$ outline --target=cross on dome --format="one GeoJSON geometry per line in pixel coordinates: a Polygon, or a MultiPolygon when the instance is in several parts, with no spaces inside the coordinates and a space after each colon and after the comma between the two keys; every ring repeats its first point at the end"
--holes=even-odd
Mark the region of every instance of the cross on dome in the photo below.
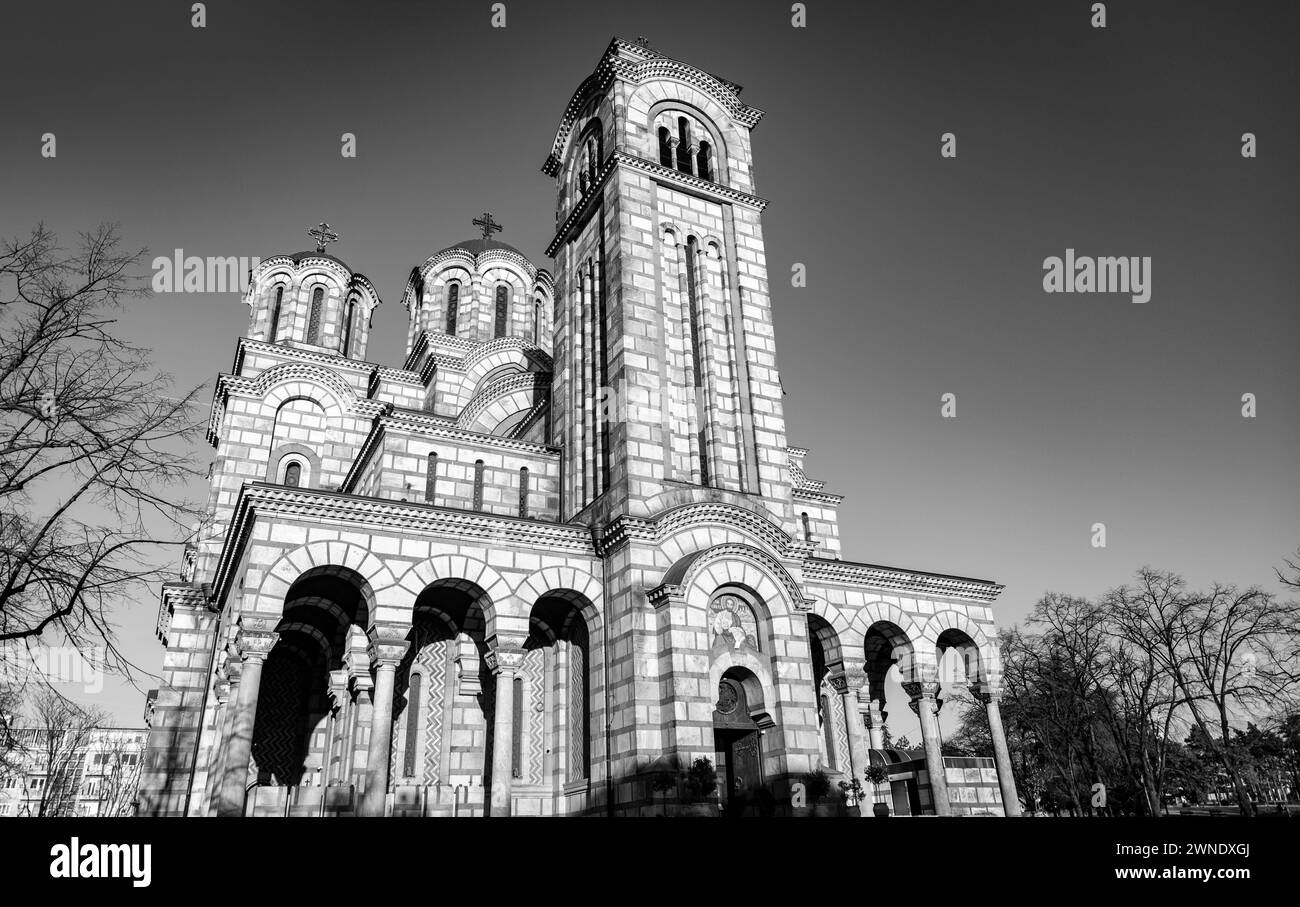
{"type": "Polygon", "coordinates": [[[473,219],[472,224],[480,228],[482,232],[485,243],[491,239],[491,233],[503,231],[503,226],[495,222],[490,212],[484,212],[480,217],[473,219]]]}
{"type": "Polygon", "coordinates": [[[313,237],[317,242],[316,251],[319,253],[324,253],[327,245],[332,242],[339,240],[339,235],[333,231],[328,223],[322,221],[319,225],[308,231],[309,236],[313,237]]]}

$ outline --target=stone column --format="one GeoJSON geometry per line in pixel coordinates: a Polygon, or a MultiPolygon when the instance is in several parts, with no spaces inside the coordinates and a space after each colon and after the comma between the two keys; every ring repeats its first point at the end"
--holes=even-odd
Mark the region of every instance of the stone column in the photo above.
{"type": "Polygon", "coordinates": [[[360,815],[380,817],[385,815],[391,751],[393,701],[396,670],[406,651],[406,641],[394,631],[379,629],[372,632],[369,654],[374,670],[374,688],[370,739],[367,753],[366,782],[360,809],[360,815]]]}
{"type": "Polygon", "coordinates": [[[248,773],[262,669],[266,657],[278,639],[272,620],[245,616],[240,618],[237,634],[230,657],[240,664],[238,688],[229,714],[220,787],[216,812],[218,816],[242,816],[244,812],[248,773]]]}
{"type": "MultiPolygon", "coordinates": [[[[869,746],[859,696],[865,682],[865,675],[861,668],[851,665],[844,665],[842,674],[838,676],[832,675],[831,682],[842,698],[850,755],[850,777],[858,779],[863,789],[863,801],[870,801],[872,797],[872,786],[865,778],[865,773],[870,763],[869,746]]],[[[859,802],[863,816],[871,814],[866,802],[859,802]]]]}
{"type": "Polygon", "coordinates": [[[329,672],[328,696],[330,703],[329,730],[326,746],[326,756],[323,768],[322,786],[327,786],[333,783],[342,783],[346,777],[344,773],[346,740],[350,697],[348,691],[348,674],[345,668],[329,672]]]}
{"type": "Polygon", "coordinates": [[[345,730],[346,738],[345,760],[343,778],[349,784],[356,784],[355,773],[360,732],[364,728],[363,717],[365,709],[373,707],[374,680],[368,673],[364,676],[353,677],[351,681],[348,725],[345,730]]]}
{"type": "Polygon", "coordinates": [[[1000,714],[1000,705],[1001,691],[986,684],[972,685],[971,692],[984,704],[989,724],[994,753],[994,759],[1003,801],[1005,816],[1010,817],[1019,817],[1021,813],[1010,757],[1000,714]]]}
{"type": "Polygon", "coordinates": [[[495,674],[494,731],[492,758],[492,782],[490,815],[495,816],[510,816],[513,774],[514,704],[514,680],[523,663],[524,651],[521,645],[494,643],[486,657],[489,669],[495,674]]]}
{"type": "Polygon", "coordinates": [[[221,774],[225,752],[224,741],[228,738],[230,726],[229,717],[232,711],[231,703],[238,691],[238,669],[231,673],[224,664],[218,671],[218,678],[214,685],[214,694],[217,704],[217,708],[214,723],[215,732],[210,755],[207,781],[203,797],[203,814],[210,812],[214,805],[220,788],[221,774]]]}
{"type": "Polygon", "coordinates": [[[935,813],[939,816],[947,816],[951,814],[942,755],[936,701],[940,686],[936,681],[903,683],[903,687],[911,699],[911,707],[919,717],[935,813]]]}
{"type": "Polygon", "coordinates": [[[869,690],[865,687],[859,690],[858,697],[859,707],[863,712],[871,749],[884,750],[884,738],[883,734],[885,725],[884,715],[879,703],[871,700],[869,690]]]}

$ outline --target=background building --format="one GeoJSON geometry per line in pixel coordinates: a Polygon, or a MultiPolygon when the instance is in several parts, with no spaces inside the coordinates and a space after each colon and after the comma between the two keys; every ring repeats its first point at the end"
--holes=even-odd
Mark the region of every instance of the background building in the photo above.
{"type": "Polygon", "coordinates": [[[5,769],[0,769],[0,817],[68,816],[119,817],[136,815],[138,784],[148,732],[146,728],[93,728],[83,734],[22,726],[15,729],[16,747],[5,755],[5,769]]]}

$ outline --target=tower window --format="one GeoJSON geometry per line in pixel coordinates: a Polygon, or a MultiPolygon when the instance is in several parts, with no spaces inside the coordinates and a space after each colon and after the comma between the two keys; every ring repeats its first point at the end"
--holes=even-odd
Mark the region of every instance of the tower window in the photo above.
{"type": "Polygon", "coordinates": [[[452,282],[449,286],[448,290],[445,332],[450,335],[456,335],[458,304],[460,286],[458,282],[452,282]]]}
{"type": "Polygon", "coordinates": [[[268,342],[273,343],[276,341],[284,291],[283,285],[277,287],[274,303],[270,317],[270,323],[268,329],[268,342]]]}
{"type": "Polygon", "coordinates": [[[429,503],[434,503],[436,490],[438,456],[436,452],[430,452],[427,457],[426,466],[425,502],[429,503]]]}
{"type": "Polygon", "coordinates": [[[670,130],[666,127],[661,126],[658,131],[659,153],[659,161],[662,166],[672,167],[674,164],[670,130]]]}
{"type": "Polygon", "coordinates": [[[506,335],[508,307],[507,289],[505,285],[499,285],[496,290],[495,313],[495,324],[494,337],[501,337],[506,335]]]}
{"type": "Polygon", "coordinates": [[[697,157],[697,167],[696,171],[697,175],[706,180],[712,180],[711,153],[711,147],[709,142],[705,141],[700,141],[697,157]]]}
{"type": "Polygon", "coordinates": [[[475,468],[473,490],[473,501],[472,508],[477,511],[483,510],[483,490],[485,466],[484,461],[480,459],[476,461],[475,468]]]}
{"type": "Polygon", "coordinates": [[[529,504],[528,500],[529,492],[529,471],[527,467],[521,467],[520,472],[519,489],[519,516],[525,518],[529,517],[529,504]]]}
{"type": "Polygon", "coordinates": [[[301,483],[301,463],[294,461],[288,464],[285,471],[283,484],[290,487],[299,487],[301,483]]]}
{"type": "Polygon", "coordinates": [[[541,301],[537,300],[534,305],[532,329],[532,340],[535,345],[540,343],[540,329],[542,305],[541,301]]]}
{"type": "Polygon", "coordinates": [[[309,312],[306,342],[317,345],[319,336],[324,293],[324,288],[319,286],[314,289],[309,312]]]}
{"type": "Polygon", "coordinates": [[[801,517],[805,542],[813,542],[809,516],[807,512],[802,512],[801,517]]]}
{"type": "Polygon", "coordinates": [[[678,122],[679,132],[679,143],[677,149],[677,169],[681,172],[692,175],[691,142],[689,121],[684,117],[680,117],[678,122]]]}

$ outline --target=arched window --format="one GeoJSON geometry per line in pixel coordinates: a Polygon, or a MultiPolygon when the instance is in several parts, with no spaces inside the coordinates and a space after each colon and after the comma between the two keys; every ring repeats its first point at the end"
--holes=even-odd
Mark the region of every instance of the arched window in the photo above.
{"type": "Polygon", "coordinates": [[[291,461],[287,466],[285,470],[283,484],[290,487],[299,487],[301,482],[301,472],[302,468],[300,463],[296,461],[291,461]]]}
{"type": "Polygon", "coordinates": [[[434,503],[436,490],[438,456],[436,452],[431,452],[427,455],[426,462],[425,502],[429,503],[434,503]]]}
{"type": "Polygon", "coordinates": [[[417,672],[410,675],[407,699],[403,776],[408,778],[416,775],[416,760],[419,737],[419,725],[421,698],[422,674],[417,672]]]}
{"type": "Polygon", "coordinates": [[[697,156],[697,167],[696,171],[697,175],[706,180],[712,180],[711,153],[711,146],[709,142],[705,141],[700,141],[697,156]]]}
{"type": "Polygon", "coordinates": [[[459,295],[460,289],[460,284],[454,281],[449,284],[447,296],[446,321],[445,332],[450,335],[456,334],[459,295]]]}
{"type": "Polygon", "coordinates": [[[687,174],[692,174],[691,144],[690,125],[686,117],[679,117],[678,123],[679,133],[679,143],[677,149],[677,169],[687,174]]]}
{"type": "Polygon", "coordinates": [[[501,337],[505,335],[507,326],[508,304],[508,291],[506,285],[499,285],[496,289],[494,337],[501,337]]]}
{"type": "Polygon", "coordinates": [[[807,512],[802,512],[801,517],[802,525],[805,541],[810,543],[813,539],[810,524],[810,519],[807,512]]]}
{"type": "Polygon", "coordinates": [[[665,126],[661,126],[658,131],[659,153],[659,161],[661,165],[671,167],[674,165],[672,144],[671,141],[671,131],[665,126]]]}
{"type": "Polygon", "coordinates": [[[355,300],[349,300],[346,311],[341,352],[345,357],[349,356],[351,344],[355,311],[355,300]]]}
{"type": "Polygon", "coordinates": [[[476,461],[475,468],[473,490],[473,502],[472,506],[474,510],[479,511],[483,510],[483,490],[485,466],[484,461],[480,459],[476,461]]]}
{"type": "Polygon", "coordinates": [[[323,303],[324,291],[323,287],[317,286],[313,292],[310,306],[306,338],[306,343],[317,344],[319,336],[323,303]]]}
{"type": "Polygon", "coordinates": [[[529,516],[529,506],[528,502],[529,490],[529,471],[527,467],[521,467],[520,472],[519,489],[519,516],[525,518],[529,516]]]}
{"type": "Polygon", "coordinates": [[[589,180],[593,188],[600,166],[598,145],[595,137],[593,136],[588,138],[587,147],[587,154],[588,174],[589,180]]]}
{"type": "Polygon", "coordinates": [[[540,335],[542,311],[542,304],[540,300],[536,300],[534,305],[532,331],[532,340],[535,345],[540,343],[540,335]]]}
{"type": "MultiPolygon", "coordinates": [[[[702,387],[704,384],[703,369],[707,364],[702,354],[701,327],[699,320],[703,288],[701,284],[702,275],[698,274],[698,254],[699,248],[697,238],[693,235],[688,237],[686,252],[686,274],[687,278],[689,325],[689,338],[691,354],[691,366],[696,380],[702,387]]],[[[702,425],[699,430],[698,447],[700,459],[700,483],[707,486],[711,484],[711,471],[712,465],[709,461],[706,428],[702,425]]]]}
{"type": "Polygon", "coordinates": [[[284,289],[283,285],[277,286],[274,304],[270,316],[270,323],[268,329],[268,342],[275,343],[277,336],[279,319],[280,319],[284,289]]]}

